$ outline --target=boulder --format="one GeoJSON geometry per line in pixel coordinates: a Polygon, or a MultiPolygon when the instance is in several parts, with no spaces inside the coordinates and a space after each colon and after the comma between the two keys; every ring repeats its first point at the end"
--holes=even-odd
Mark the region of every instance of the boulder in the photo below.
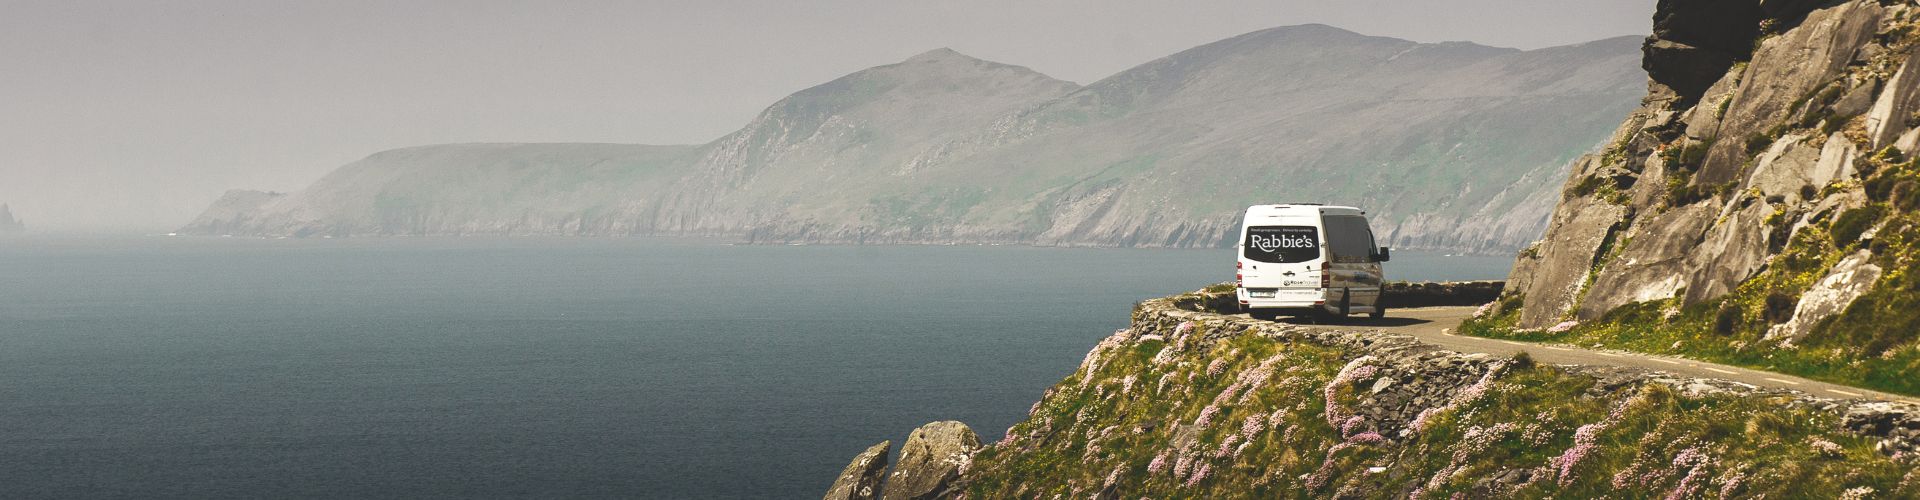
{"type": "Polygon", "coordinates": [[[1800,200],[1801,188],[1813,182],[1810,178],[1815,166],[1822,161],[1823,149],[1805,143],[1805,136],[1789,134],[1776,141],[1769,150],[1759,157],[1756,166],[1746,182],[1747,187],[1759,190],[1763,197],[1777,196],[1790,200],[1800,200]]]}
{"type": "Polygon", "coordinates": [[[1742,282],[1758,272],[1768,260],[1768,237],[1771,227],[1766,223],[1775,208],[1761,200],[1747,199],[1744,208],[1732,209],[1718,217],[1719,222],[1712,227],[1696,250],[1690,254],[1687,266],[1691,271],[1687,281],[1691,285],[1686,289],[1685,303],[1691,304],[1711,300],[1729,293],[1742,282]]]}
{"type": "Polygon", "coordinates": [[[1686,264],[1701,243],[1707,231],[1716,220],[1720,207],[1711,203],[1698,203],[1671,209],[1654,217],[1641,219],[1618,244],[1627,245],[1619,254],[1601,268],[1580,304],[1576,318],[1582,321],[1595,319],[1620,306],[1637,302],[1671,298],[1682,288],[1686,288],[1686,278],[1690,274],[1686,264]]]}
{"type": "Polygon", "coordinates": [[[1589,197],[1570,197],[1556,210],[1546,236],[1539,245],[1516,262],[1514,283],[1526,285],[1508,288],[1513,292],[1524,294],[1525,299],[1519,322],[1521,328],[1543,328],[1558,323],[1579,298],[1596,256],[1616,225],[1627,217],[1627,208],[1589,197]]]}
{"type": "Polygon", "coordinates": [[[1843,259],[1819,282],[1801,297],[1790,321],[1771,327],[1764,338],[1768,340],[1777,340],[1788,346],[1806,337],[1820,321],[1842,311],[1861,295],[1870,291],[1883,272],[1882,268],[1869,262],[1872,255],[1868,250],[1861,250],[1843,259]]]}
{"type": "Polygon", "coordinates": [[[827,500],[870,500],[880,498],[880,489],[887,470],[890,441],[882,441],[857,455],[835,481],[823,498],[827,500]]]}
{"type": "Polygon", "coordinates": [[[1920,53],[1920,46],[1916,46],[1909,52],[1907,60],[1894,76],[1866,116],[1867,131],[1876,149],[1891,143],[1909,129],[1908,123],[1920,108],[1920,69],[1913,66],[1920,61],[1913,56],[1920,53]]]}
{"type": "Polygon", "coordinates": [[[1857,154],[1857,147],[1842,133],[1836,132],[1828,138],[1822,148],[1820,157],[1809,175],[1811,185],[1817,188],[1825,187],[1832,182],[1852,177],[1854,173],[1853,162],[1857,154]]]}
{"type": "Polygon", "coordinates": [[[913,431],[903,445],[899,461],[886,481],[883,498],[890,500],[920,500],[952,497],[959,492],[957,481],[972,456],[981,446],[976,434],[965,424],[955,421],[941,421],[927,424],[913,431]]]}

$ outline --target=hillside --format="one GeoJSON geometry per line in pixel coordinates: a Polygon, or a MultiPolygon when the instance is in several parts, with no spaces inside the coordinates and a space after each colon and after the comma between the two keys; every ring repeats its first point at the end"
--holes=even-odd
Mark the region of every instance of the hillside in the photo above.
{"type": "Polygon", "coordinates": [[[1645,63],[1655,81],[1650,97],[1617,132],[1605,152],[1581,159],[1567,182],[1546,238],[1521,254],[1501,310],[1470,329],[1483,335],[1612,346],[1701,358],[1907,394],[1920,394],[1920,320],[1911,312],[1920,302],[1920,279],[1911,272],[1920,256],[1920,97],[1920,10],[1910,5],[1858,0],[1826,4],[1728,1],[1723,9],[1663,4],[1645,63]]]}
{"type": "Polygon", "coordinates": [[[1387,241],[1405,247],[1494,252],[1515,249],[1539,235],[1568,162],[1597,145],[1645,89],[1634,38],[1523,52],[1461,43],[1423,44],[1311,25],[1266,29],[1170,55],[1083,87],[1016,66],[981,61],[944,48],[863,71],[793,94],[771,106],[742,129],[706,145],[657,147],[606,145],[446,145],[386,152],[346,166],[305,189],[245,211],[225,200],[180,231],[190,234],[282,235],[511,234],[582,235],[684,234],[726,236],[759,242],[914,243],[1016,243],[1115,246],[1222,246],[1241,206],[1277,200],[1342,202],[1371,207],[1387,241]]]}
{"type": "Polygon", "coordinates": [[[1369,329],[1320,329],[1218,313],[1233,304],[1230,286],[1217,291],[1150,300],[1136,307],[1132,323],[1096,345],[1073,373],[1051,388],[1000,441],[982,445],[972,431],[956,421],[931,423],[908,436],[889,471],[889,442],[882,442],[857,456],[827,492],[831,499],[992,498],[1912,498],[1920,493],[1914,453],[1920,444],[1920,409],[1910,404],[1823,400],[1788,392],[1635,369],[1537,364],[1530,357],[1456,353],[1369,329]]]}

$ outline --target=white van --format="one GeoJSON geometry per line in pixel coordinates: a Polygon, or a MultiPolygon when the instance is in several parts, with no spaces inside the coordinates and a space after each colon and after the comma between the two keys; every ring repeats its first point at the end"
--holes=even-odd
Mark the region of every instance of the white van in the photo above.
{"type": "Polygon", "coordinates": [[[1320,321],[1363,312],[1377,319],[1385,316],[1385,307],[1381,304],[1382,262],[1389,261],[1389,249],[1377,246],[1364,212],[1356,208],[1302,204],[1250,206],[1243,219],[1240,242],[1235,247],[1238,264],[1236,279],[1238,302],[1252,317],[1271,320],[1283,314],[1308,315],[1320,321]]]}

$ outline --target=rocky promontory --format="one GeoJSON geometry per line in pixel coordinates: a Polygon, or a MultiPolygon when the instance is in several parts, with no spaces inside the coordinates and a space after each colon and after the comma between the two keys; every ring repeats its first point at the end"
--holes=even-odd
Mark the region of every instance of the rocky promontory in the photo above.
{"type": "MultiPolygon", "coordinates": [[[[915,487],[898,498],[943,498],[1336,497],[1340,498],[1639,497],[1797,498],[1883,495],[1892,498],[1919,496],[1920,406],[1896,403],[1824,399],[1790,391],[1757,389],[1742,384],[1624,368],[1539,365],[1528,357],[1454,353],[1399,336],[1361,329],[1321,329],[1251,319],[1212,310],[1226,295],[1204,292],[1143,302],[1135,309],[1132,325],[1099,342],[1074,373],[1045,393],[1025,420],[1008,429],[1003,440],[973,450],[967,439],[948,437],[941,452],[929,455],[909,445],[902,460],[939,465],[894,473],[890,478],[952,477],[943,488],[915,487]]],[[[848,470],[874,462],[869,449],[848,470]]],[[[890,481],[884,498],[896,498],[890,481]]]]}

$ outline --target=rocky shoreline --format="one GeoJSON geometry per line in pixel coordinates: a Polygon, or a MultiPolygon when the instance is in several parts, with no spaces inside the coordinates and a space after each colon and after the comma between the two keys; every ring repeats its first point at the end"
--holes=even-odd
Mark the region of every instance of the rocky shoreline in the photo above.
{"type": "MultiPolygon", "coordinates": [[[[1327,421],[1369,430],[1388,443],[1417,441],[1423,422],[1454,408],[1532,363],[1529,359],[1451,352],[1407,337],[1364,330],[1323,330],[1218,313],[1233,303],[1230,293],[1201,292],[1146,301],[1135,307],[1132,324],[1095,346],[1075,375],[1049,391],[1035,410],[1067,392],[1099,387],[1104,394],[1120,374],[1104,372],[1104,366],[1145,346],[1164,346],[1155,360],[1184,356],[1215,373],[1223,360],[1207,361],[1231,343],[1250,342],[1328,349],[1347,363],[1336,382],[1362,366],[1368,377],[1353,384],[1351,401],[1336,407],[1335,383],[1328,384],[1327,421]]],[[[980,475],[1004,474],[1008,471],[970,469],[983,449],[995,453],[1037,453],[1027,440],[1051,441],[1060,424],[1036,416],[1034,420],[1010,430],[1008,440],[981,448],[972,432],[957,422],[938,422],[916,431],[904,448],[902,461],[886,477],[886,441],[859,455],[833,486],[828,498],[959,498],[980,475]],[[904,480],[913,486],[894,486],[904,480]]],[[[1899,403],[1821,398],[1791,391],[1762,389],[1726,381],[1685,377],[1657,371],[1613,367],[1554,366],[1564,376],[1592,381],[1580,398],[1617,399],[1622,395],[1669,391],[1679,398],[1753,399],[1832,417],[1841,431],[1869,439],[1880,455],[1909,457],[1920,450],[1920,407],[1899,403]]],[[[1482,479],[1476,491],[1489,494],[1511,493],[1554,474],[1547,465],[1509,468],[1482,479]]],[[[1082,485],[1099,498],[1119,498],[1122,471],[1117,468],[1106,486],[1082,485]]],[[[1425,290],[1461,290],[1476,296],[1487,292],[1488,284],[1424,285],[1425,290]]],[[[1097,428],[1108,422],[1096,415],[1085,418],[1073,429],[1097,428]]],[[[1124,391],[1133,391],[1133,381],[1151,374],[1127,373],[1124,391]]],[[[1357,497],[1382,496],[1387,490],[1353,491],[1357,497]]],[[[1165,432],[1148,425],[1132,432],[1165,432]]],[[[1192,448],[1193,435],[1173,439],[1190,441],[1180,448],[1192,448]]],[[[1270,409],[1250,408],[1257,415],[1270,409]]]]}

